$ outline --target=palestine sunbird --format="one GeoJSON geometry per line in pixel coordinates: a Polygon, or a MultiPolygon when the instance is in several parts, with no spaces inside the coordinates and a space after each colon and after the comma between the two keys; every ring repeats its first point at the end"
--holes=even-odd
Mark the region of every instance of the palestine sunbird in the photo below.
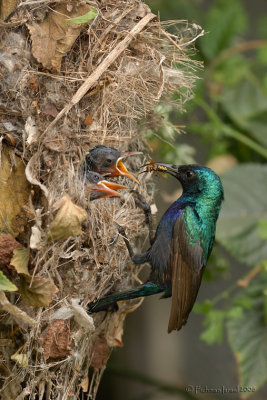
{"type": "Polygon", "coordinates": [[[106,309],[115,305],[117,301],[137,298],[163,292],[162,298],[172,297],[171,308],[168,327],[168,334],[173,330],[180,330],[186,322],[195,302],[201,282],[202,276],[214,243],[216,227],[216,223],[224,196],[223,188],[219,176],[209,168],[198,165],[183,165],[179,166],[161,163],[153,163],[152,170],[157,170],[171,175],[180,181],[184,192],[167,210],[162,217],[157,227],[155,235],[150,248],[142,254],[135,254],[122,227],[118,226],[119,231],[122,235],[132,260],[136,264],[151,263],[151,272],[148,281],[141,286],[121,292],[110,295],[89,304],[88,309],[91,313],[106,309]]]}

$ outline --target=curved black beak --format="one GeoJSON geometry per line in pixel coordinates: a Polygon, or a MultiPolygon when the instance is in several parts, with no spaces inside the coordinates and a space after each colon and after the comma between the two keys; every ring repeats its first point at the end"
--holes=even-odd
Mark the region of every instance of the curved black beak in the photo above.
{"type": "Polygon", "coordinates": [[[177,177],[178,171],[179,166],[175,165],[158,162],[152,162],[144,165],[146,167],[148,171],[155,171],[165,173],[167,173],[175,177],[177,177]]]}

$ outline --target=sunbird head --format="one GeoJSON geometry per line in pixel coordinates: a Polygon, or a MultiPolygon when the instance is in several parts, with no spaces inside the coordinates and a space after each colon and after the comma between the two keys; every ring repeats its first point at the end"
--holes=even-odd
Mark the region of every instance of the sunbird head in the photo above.
{"type": "Polygon", "coordinates": [[[192,194],[196,196],[203,195],[211,197],[215,200],[222,201],[224,197],[223,187],[220,179],[218,175],[211,169],[197,164],[183,165],[178,166],[169,164],[159,163],[155,163],[157,170],[161,172],[167,173],[173,176],[180,181],[183,188],[184,193],[192,194]]]}

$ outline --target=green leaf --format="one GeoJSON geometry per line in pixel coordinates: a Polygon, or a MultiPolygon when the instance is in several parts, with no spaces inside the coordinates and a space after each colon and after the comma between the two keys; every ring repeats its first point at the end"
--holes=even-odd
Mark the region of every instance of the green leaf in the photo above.
{"type": "Polygon", "coordinates": [[[267,65],[267,44],[265,47],[259,48],[258,53],[258,61],[265,66],[267,65]]]}
{"type": "Polygon", "coordinates": [[[195,313],[200,314],[208,314],[213,307],[213,305],[211,301],[209,300],[205,300],[202,304],[200,303],[195,303],[193,310],[195,313]]]}
{"type": "Polygon", "coordinates": [[[267,325],[267,290],[265,289],[263,293],[264,297],[264,324],[267,325]]]}
{"type": "Polygon", "coordinates": [[[234,318],[240,318],[243,314],[243,308],[240,306],[235,306],[231,308],[226,312],[227,317],[234,318]]]}
{"type": "Polygon", "coordinates": [[[267,123],[267,96],[257,84],[248,80],[244,80],[236,87],[230,88],[224,92],[220,99],[222,105],[225,111],[229,116],[240,128],[245,130],[252,136],[264,145],[267,145],[266,125],[267,123]]]}
{"type": "MultiPolygon", "coordinates": [[[[266,109],[260,113],[252,117],[251,118],[251,119],[247,121],[247,129],[251,136],[253,136],[255,139],[266,147],[267,147],[267,137],[266,132],[267,132],[266,128],[267,124],[267,106],[266,109]]],[[[265,98],[267,101],[267,97],[265,94],[265,98]]]]}
{"type": "Polygon", "coordinates": [[[16,291],[17,289],[17,287],[4,275],[2,271],[0,271],[0,291],[16,291]]]}
{"type": "Polygon", "coordinates": [[[94,8],[94,9],[83,15],[73,18],[66,19],[67,22],[70,22],[76,24],[85,24],[92,20],[93,19],[98,15],[96,8],[94,8]]]}
{"type": "Polygon", "coordinates": [[[207,59],[211,60],[223,50],[230,45],[235,35],[243,32],[246,26],[246,16],[241,2],[237,0],[230,2],[227,0],[221,0],[217,2],[216,6],[212,7],[209,12],[207,18],[207,22],[204,27],[206,32],[208,32],[200,41],[200,47],[202,52],[207,59]]]}
{"type": "Polygon", "coordinates": [[[223,329],[223,324],[225,316],[225,312],[220,310],[214,310],[214,309],[209,311],[205,319],[203,324],[207,327],[200,336],[201,339],[205,342],[210,345],[216,343],[222,343],[224,334],[223,329]]]}
{"type": "MultiPolygon", "coordinates": [[[[267,379],[267,327],[264,321],[264,305],[263,294],[267,284],[267,272],[261,274],[257,280],[253,281],[245,292],[246,295],[254,300],[253,310],[244,310],[242,316],[235,318],[228,316],[227,327],[229,342],[237,358],[240,370],[240,385],[247,387],[251,387],[257,389],[265,383],[267,379]]],[[[243,396],[249,396],[252,392],[245,392],[243,396]]]]}
{"type": "Polygon", "coordinates": [[[266,74],[263,78],[263,83],[262,81],[263,87],[263,89],[266,96],[267,94],[267,76],[266,74]]]}
{"type": "Polygon", "coordinates": [[[264,38],[267,39],[267,17],[265,12],[263,16],[259,18],[257,25],[259,36],[264,38]]]}
{"type": "Polygon", "coordinates": [[[243,309],[249,310],[252,309],[253,305],[253,302],[251,298],[243,295],[241,296],[237,296],[234,301],[234,303],[236,306],[240,306],[243,309]]]}
{"type": "Polygon", "coordinates": [[[267,220],[260,220],[258,224],[259,228],[259,232],[258,232],[260,237],[263,239],[267,239],[267,220]]]}
{"type": "Polygon", "coordinates": [[[165,161],[165,162],[169,163],[186,164],[191,164],[195,163],[195,159],[194,158],[195,152],[196,152],[194,148],[186,144],[180,144],[178,145],[174,147],[176,148],[171,148],[169,145],[169,150],[165,151],[164,157],[165,161]]]}
{"type": "MultiPolygon", "coordinates": [[[[219,63],[213,72],[213,79],[222,85],[226,86],[230,86],[237,85],[241,81],[246,78],[251,74],[250,65],[246,59],[243,55],[237,54],[226,58],[219,63]]],[[[224,88],[220,86],[220,90],[219,91],[216,84],[215,94],[212,94],[214,98],[216,94],[216,91],[220,93],[224,88]]]]}
{"type": "Polygon", "coordinates": [[[251,164],[244,164],[235,167],[227,171],[222,177],[225,194],[225,200],[223,204],[221,213],[218,221],[216,239],[238,260],[248,265],[253,266],[267,259],[267,241],[261,238],[259,235],[258,221],[267,218],[267,184],[267,165],[251,164]]]}

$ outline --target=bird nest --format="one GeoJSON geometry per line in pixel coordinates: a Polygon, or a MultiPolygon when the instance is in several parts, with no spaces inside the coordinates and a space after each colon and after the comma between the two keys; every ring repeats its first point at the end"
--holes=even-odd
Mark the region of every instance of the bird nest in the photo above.
{"type": "MultiPolygon", "coordinates": [[[[124,151],[147,151],[147,145],[140,131],[140,120],[151,117],[155,105],[160,101],[172,101],[171,94],[176,91],[175,106],[182,111],[184,103],[191,97],[198,63],[189,58],[194,52],[194,40],[203,33],[199,27],[183,21],[160,22],[140,0],[64,1],[27,1],[8,1],[12,9],[0,17],[7,20],[1,24],[0,71],[1,75],[0,130],[1,135],[0,252],[1,267],[0,276],[0,350],[1,396],[2,400],[31,398],[46,399],[77,399],[82,390],[95,398],[98,385],[112,347],[122,345],[123,322],[127,313],[134,311],[140,302],[122,302],[117,312],[109,313],[100,312],[92,317],[85,312],[88,303],[110,292],[127,288],[139,281],[138,275],[139,269],[130,262],[124,243],[113,222],[123,225],[132,243],[146,233],[144,212],[135,204],[135,196],[131,189],[138,190],[150,203],[153,197],[153,186],[149,177],[142,176],[139,184],[119,178],[129,189],[119,198],[98,200],[90,203],[81,178],[81,167],[88,152],[95,144],[111,145],[124,151]],[[95,13],[89,22],[83,24],[66,20],[90,13],[95,13]]],[[[129,169],[137,173],[147,157],[141,156],[127,160],[129,169]]]]}

